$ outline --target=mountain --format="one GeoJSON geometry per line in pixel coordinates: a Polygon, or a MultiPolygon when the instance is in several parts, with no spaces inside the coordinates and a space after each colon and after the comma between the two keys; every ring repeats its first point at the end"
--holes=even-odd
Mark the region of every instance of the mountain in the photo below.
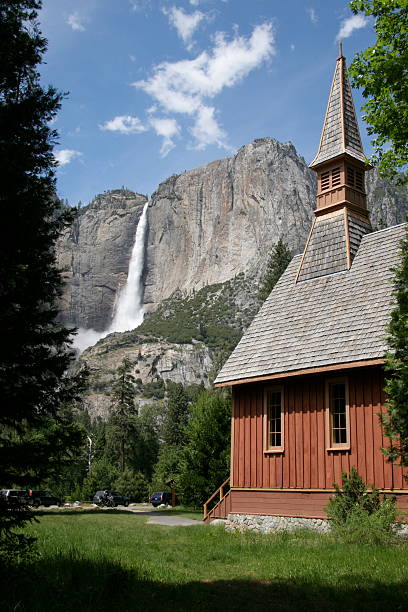
{"type": "MultiPolygon", "coordinates": [[[[147,212],[148,222],[143,275],[145,311],[150,312],[177,290],[188,293],[207,285],[222,283],[241,273],[259,275],[265,268],[270,249],[281,237],[294,253],[301,251],[308,233],[315,204],[316,177],[291,143],[282,144],[271,138],[262,138],[242,147],[235,156],[219,160],[170,178],[161,183],[151,198],[147,212]]],[[[147,197],[122,189],[109,191],[96,197],[88,206],[81,208],[74,224],[60,239],[57,250],[59,264],[64,270],[66,284],[61,306],[64,324],[101,331],[109,327],[118,292],[125,283],[137,224],[147,197]]],[[[373,227],[383,227],[402,222],[408,212],[408,197],[405,189],[380,179],[374,170],[367,175],[367,192],[373,227]]]]}
{"type": "Polygon", "coordinates": [[[162,183],[153,195],[149,209],[149,229],[146,251],[145,303],[154,310],[161,301],[171,295],[176,288],[186,292],[230,279],[242,272],[250,274],[264,267],[270,247],[282,237],[293,251],[301,250],[309,230],[316,186],[314,176],[291,143],[282,144],[270,138],[256,140],[240,149],[234,157],[223,159],[170,178],[162,183]]]}
{"type": "MultiPolygon", "coordinates": [[[[160,184],[148,204],[141,282],[144,296],[144,310],[148,315],[137,331],[111,334],[83,353],[82,358],[91,370],[91,385],[87,400],[90,415],[106,418],[110,406],[109,391],[116,369],[125,355],[132,361],[139,403],[161,401],[166,393],[167,381],[209,385],[212,377],[237,342],[259,308],[258,288],[273,246],[281,237],[294,253],[302,251],[309,230],[315,205],[316,183],[315,175],[291,143],[282,144],[270,138],[263,138],[242,147],[235,155],[171,177],[160,184]]],[[[60,265],[65,271],[66,284],[61,304],[63,323],[106,333],[111,326],[113,313],[128,275],[128,268],[138,223],[147,200],[145,196],[122,189],[105,192],[79,211],[74,224],[59,240],[57,252],[60,265]]],[[[374,169],[367,173],[366,186],[373,227],[377,229],[402,222],[408,213],[408,198],[406,190],[381,179],[374,169]]]]}

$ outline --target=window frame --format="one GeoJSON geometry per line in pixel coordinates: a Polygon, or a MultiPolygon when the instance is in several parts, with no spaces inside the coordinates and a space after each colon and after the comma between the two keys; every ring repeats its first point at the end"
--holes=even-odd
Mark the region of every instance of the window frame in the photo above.
{"type": "Polygon", "coordinates": [[[331,378],[326,380],[325,397],[326,430],[326,450],[329,451],[350,450],[351,446],[350,412],[349,405],[349,386],[347,376],[331,378]],[[331,399],[331,385],[344,384],[345,390],[345,405],[346,427],[346,436],[347,438],[346,442],[342,442],[338,443],[334,442],[332,418],[333,410],[331,399]]]}
{"type": "Polygon", "coordinates": [[[263,414],[263,441],[264,453],[267,454],[284,453],[284,417],[285,413],[284,406],[284,389],[283,385],[275,385],[271,386],[265,387],[264,391],[263,414]],[[268,404],[268,394],[279,392],[281,397],[281,428],[280,432],[281,438],[281,444],[278,446],[269,446],[270,436],[270,418],[268,404]]]}

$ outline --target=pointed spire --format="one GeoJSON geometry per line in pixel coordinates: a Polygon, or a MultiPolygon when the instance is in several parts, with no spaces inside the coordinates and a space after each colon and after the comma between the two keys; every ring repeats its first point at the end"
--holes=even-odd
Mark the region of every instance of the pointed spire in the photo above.
{"type": "Polygon", "coordinates": [[[364,183],[364,172],[368,169],[365,162],[350,86],[340,43],[339,50],[318,152],[310,167],[317,172],[317,188],[315,218],[298,270],[297,282],[307,281],[324,276],[349,270],[356,254],[363,235],[370,231],[364,183]]]}
{"type": "Polygon", "coordinates": [[[356,159],[365,162],[365,157],[362,146],[349,80],[347,74],[345,59],[342,53],[342,43],[339,42],[339,55],[337,59],[322,132],[318,153],[310,165],[311,168],[336,157],[342,154],[347,154],[356,159]]]}

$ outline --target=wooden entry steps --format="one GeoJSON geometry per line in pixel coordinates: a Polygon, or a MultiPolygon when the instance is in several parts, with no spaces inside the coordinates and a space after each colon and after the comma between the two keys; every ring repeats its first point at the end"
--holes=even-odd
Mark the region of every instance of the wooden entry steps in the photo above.
{"type": "Polygon", "coordinates": [[[230,478],[227,478],[224,482],[211,496],[204,504],[203,509],[203,522],[208,523],[217,518],[226,519],[231,509],[230,488],[230,478]]]}

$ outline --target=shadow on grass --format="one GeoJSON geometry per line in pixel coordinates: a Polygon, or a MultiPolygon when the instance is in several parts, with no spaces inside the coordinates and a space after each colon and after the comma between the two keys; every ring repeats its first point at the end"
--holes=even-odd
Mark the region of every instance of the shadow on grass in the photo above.
{"type": "Polygon", "coordinates": [[[237,611],[264,612],[268,610],[283,612],[304,611],[347,611],[352,612],[389,610],[398,611],[406,610],[408,603],[408,585],[397,583],[387,585],[371,580],[369,575],[361,576],[361,588],[355,589],[344,586],[333,586],[323,582],[316,576],[312,582],[301,579],[268,581],[246,580],[231,580],[197,581],[180,584],[169,584],[152,580],[137,570],[127,570],[107,559],[96,562],[61,557],[52,561],[38,562],[29,568],[0,573],[0,585],[2,596],[2,610],[25,612],[77,612],[92,610],[100,612],[125,611],[165,610],[171,612],[237,611]]]}

